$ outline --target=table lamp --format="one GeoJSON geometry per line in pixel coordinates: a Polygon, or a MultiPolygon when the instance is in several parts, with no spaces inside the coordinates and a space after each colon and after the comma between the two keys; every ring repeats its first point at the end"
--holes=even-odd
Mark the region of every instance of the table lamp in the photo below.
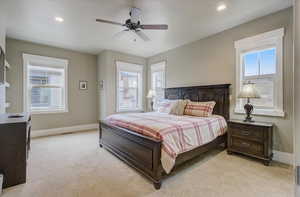
{"type": "Polygon", "coordinates": [[[258,92],[255,87],[255,84],[249,81],[248,83],[244,84],[241,91],[238,96],[238,98],[247,98],[247,102],[244,106],[244,109],[246,113],[246,116],[244,122],[254,122],[254,120],[252,120],[251,113],[252,113],[254,108],[252,104],[250,103],[250,99],[253,98],[260,98],[260,96],[258,92]]]}

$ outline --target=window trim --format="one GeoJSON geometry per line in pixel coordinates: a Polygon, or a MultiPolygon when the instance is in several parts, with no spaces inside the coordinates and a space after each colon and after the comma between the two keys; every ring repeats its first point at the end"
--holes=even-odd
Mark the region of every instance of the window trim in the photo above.
{"type": "Polygon", "coordinates": [[[120,60],[116,60],[118,61],[115,61],[116,69],[116,75],[115,73],[116,79],[116,105],[115,103],[116,108],[117,109],[115,109],[117,113],[130,112],[142,112],[144,109],[144,98],[143,100],[144,94],[144,66],[141,64],[133,63],[120,60]],[[119,91],[119,73],[121,69],[119,63],[124,64],[125,64],[126,70],[129,71],[135,72],[139,72],[141,76],[141,80],[139,85],[141,86],[141,90],[138,94],[138,99],[140,103],[140,104],[139,108],[132,110],[121,110],[119,107],[119,91]],[[129,64],[130,65],[134,65],[137,67],[135,68],[130,68],[129,64]]]}
{"type": "Polygon", "coordinates": [[[65,59],[56,58],[44,56],[35,55],[23,53],[22,55],[23,57],[23,109],[25,112],[29,112],[33,114],[46,114],[61,113],[65,113],[69,112],[68,95],[68,65],[69,61],[65,59]],[[38,62],[40,67],[47,67],[60,68],[64,68],[65,72],[64,81],[64,93],[65,99],[64,97],[65,103],[65,108],[62,110],[41,110],[31,111],[30,107],[29,106],[28,95],[29,97],[28,90],[28,66],[30,61],[37,62],[38,62]]]}
{"type": "Polygon", "coordinates": [[[276,74],[274,74],[274,82],[277,91],[274,91],[274,108],[270,109],[265,108],[265,109],[259,108],[261,109],[254,108],[253,114],[258,115],[275,116],[284,117],[285,114],[283,108],[283,46],[284,28],[274,30],[254,36],[235,41],[236,57],[236,100],[234,112],[237,113],[245,113],[240,101],[240,99],[238,99],[238,95],[241,89],[241,85],[243,77],[244,68],[242,68],[243,62],[242,55],[247,52],[259,50],[266,48],[271,48],[271,47],[276,49],[276,74]]]}

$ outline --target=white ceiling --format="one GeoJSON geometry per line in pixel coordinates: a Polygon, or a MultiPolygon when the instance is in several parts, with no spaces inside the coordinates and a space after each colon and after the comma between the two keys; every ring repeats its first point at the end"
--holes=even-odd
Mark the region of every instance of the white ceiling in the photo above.
{"type": "Polygon", "coordinates": [[[205,37],[246,22],[291,6],[293,0],[6,0],[8,7],[7,33],[8,37],[80,51],[94,54],[98,54],[102,49],[109,49],[147,57],[205,37]],[[142,22],[146,24],[157,23],[165,23],[169,25],[169,31],[146,31],[145,33],[151,38],[151,42],[135,41],[125,36],[117,39],[112,36],[124,28],[107,24],[96,23],[94,19],[99,18],[121,22],[124,22],[129,17],[128,13],[131,6],[141,8],[143,12],[142,18],[142,22]],[[216,7],[221,2],[227,3],[227,10],[220,12],[216,12],[216,7]],[[55,16],[60,16],[64,18],[64,22],[60,24],[54,21],[55,16]]]}

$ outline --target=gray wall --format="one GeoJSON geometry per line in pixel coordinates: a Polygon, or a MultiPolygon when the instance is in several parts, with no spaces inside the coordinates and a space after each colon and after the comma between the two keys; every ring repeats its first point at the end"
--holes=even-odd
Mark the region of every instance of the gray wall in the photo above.
{"type": "Polygon", "coordinates": [[[2,5],[0,7],[0,45],[5,51],[5,44],[6,28],[6,15],[5,10],[6,12],[6,7],[2,5]]]}
{"type": "Polygon", "coordinates": [[[11,85],[7,92],[7,100],[11,103],[11,107],[7,109],[10,112],[19,112],[23,111],[23,68],[22,53],[46,56],[66,59],[69,60],[68,75],[68,93],[69,113],[41,114],[32,115],[32,122],[33,130],[65,127],[77,125],[97,123],[98,112],[97,91],[96,85],[97,77],[97,56],[83,53],[76,52],[59,48],[51,47],[13,39],[8,38],[6,41],[6,47],[7,59],[11,66],[11,69],[8,73],[8,81],[11,85]],[[79,90],[79,80],[88,80],[88,90],[79,90]]]}
{"type": "MultiPolygon", "coordinates": [[[[2,4],[0,7],[0,46],[1,46],[4,51],[5,49],[5,45],[6,27],[6,21],[5,8],[2,4]]],[[[6,100],[5,98],[6,92],[6,88],[2,85],[0,83],[0,114],[3,113],[5,113],[5,104],[6,100]]]]}
{"type": "Polygon", "coordinates": [[[1,15],[0,18],[0,45],[3,49],[4,51],[5,49],[5,39],[6,29],[5,24],[3,20],[1,20],[1,15]]]}
{"type": "Polygon", "coordinates": [[[231,92],[232,96],[231,103],[231,118],[237,118],[242,119],[244,115],[235,114],[233,110],[235,102],[235,56],[234,41],[268,31],[283,27],[285,28],[284,47],[284,109],[287,115],[283,118],[275,117],[259,116],[255,117],[255,120],[273,122],[276,124],[274,140],[276,150],[293,153],[293,131],[292,122],[293,100],[293,64],[292,60],[293,50],[293,41],[292,37],[293,33],[293,10],[290,8],[271,15],[260,18],[248,23],[243,24],[215,35],[200,40],[180,47],[157,55],[148,59],[148,64],[162,60],[167,60],[166,77],[166,87],[188,86],[193,85],[212,84],[231,83],[232,87],[231,92]]]}
{"type": "MultiPolygon", "coordinates": [[[[127,54],[108,50],[103,50],[98,56],[98,81],[104,80],[104,86],[103,90],[98,89],[99,95],[100,111],[99,118],[104,119],[108,115],[112,114],[116,112],[116,61],[121,61],[143,65],[144,67],[143,96],[145,98],[146,92],[146,87],[147,83],[146,76],[147,69],[146,68],[146,59],[144,58],[127,54]]],[[[145,109],[145,99],[144,99],[144,107],[145,109]]]]}
{"type": "MultiPolygon", "coordinates": [[[[294,118],[295,122],[295,126],[294,130],[295,134],[294,146],[296,151],[295,150],[296,162],[296,166],[300,166],[300,142],[299,144],[300,136],[300,86],[297,84],[300,84],[300,33],[300,1],[296,0],[295,3],[295,18],[294,16],[295,22],[295,53],[294,76],[294,88],[295,94],[294,101],[295,105],[294,110],[295,117],[294,118]]],[[[298,196],[300,193],[300,186],[296,187],[298,191],[298,196]]]]}

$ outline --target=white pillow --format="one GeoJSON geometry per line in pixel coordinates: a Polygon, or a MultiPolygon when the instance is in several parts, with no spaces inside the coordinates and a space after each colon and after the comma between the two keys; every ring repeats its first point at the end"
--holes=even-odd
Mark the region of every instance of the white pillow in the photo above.
{"type": "Polygon", "coordinates": [[[182,115],[184,114],[184,110],[187,103],[187,100],[168,100],[166,99],[158,103],[157,104],[157,112],[161,113],[165,113],[177,115],[182,115]]]}
{"type": "Polygon", "coordinates": [[[163,100],[159,102],[156,104],[157,112],[162,113],[167,113],[169,114],[174,106],[176,106],[178,100],[170,100],[164,99],[166,100],[163,100]]]}

